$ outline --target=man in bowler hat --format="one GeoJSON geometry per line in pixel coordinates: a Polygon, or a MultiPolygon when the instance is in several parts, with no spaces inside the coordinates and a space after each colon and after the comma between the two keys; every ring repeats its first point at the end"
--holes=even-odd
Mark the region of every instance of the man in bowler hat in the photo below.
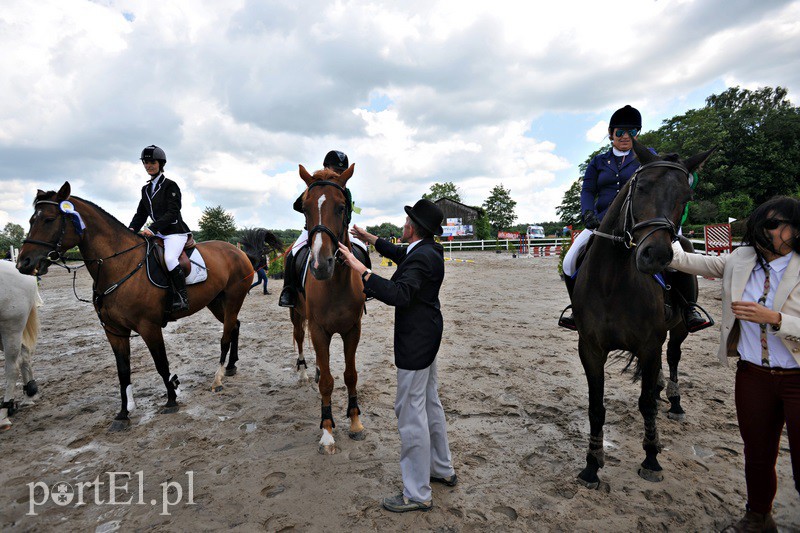
{"type": "Polygon", "coordinates": [[[373,245],[380,254],[397,263],[398,267],[391,279],[382,278],[363,265],[341,243],[339,249],[347,264],[362,275],[365,294],[395,307],[394,353],[397,370],[397,390],[395,408],[401,441],[400,464],[404,489],[401,494],[383,499],[383,507],[392,512],[425,511],[432,509],[431,481],[453,486],[457,483],[447,437],[445,416],[438,394],[436,356],[442,339],[443,321],[438,297],[444,274],[443,247],[434,241],[433,236],[442,234],[443,212],[433,203],[423,198],[412,207],[405,206],[407,216],[401,240],[409,247],[397,246],[354,225],[351,235],[373,245]]]}

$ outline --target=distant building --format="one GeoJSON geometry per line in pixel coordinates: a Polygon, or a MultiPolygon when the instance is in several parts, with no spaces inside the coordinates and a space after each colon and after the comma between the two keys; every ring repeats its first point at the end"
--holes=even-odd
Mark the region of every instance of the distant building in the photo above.
{"type": "Polygon", "coordinates": [[[480,215],[479,209],[461,203],[448,198],[440,198],[434,202],[442,211],[444,215],[443,227],[444,231],[442,239],[447,240],[452,235],[454,239],[465,240],[470,240],[475,238],[477,220],[480,215]]]}

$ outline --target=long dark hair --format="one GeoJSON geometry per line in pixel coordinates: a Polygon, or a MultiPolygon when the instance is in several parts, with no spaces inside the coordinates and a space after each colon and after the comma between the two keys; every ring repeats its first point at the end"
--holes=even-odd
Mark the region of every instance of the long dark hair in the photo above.
{"type": "Polygon", "coordinates": [[[770,218],[778,218],[789,221],[795,232],[789,244],[795,253],[800,253],[800,238],[796,235],[800,230],[800,200],[785,196],[775,196],[757,207],[749,217],[743,239],[743,243],[754,247],[759,257],[763,261],[761,250],[766,250],[776,253],[771,239],[764,228],[765,221],[770,218]]]}

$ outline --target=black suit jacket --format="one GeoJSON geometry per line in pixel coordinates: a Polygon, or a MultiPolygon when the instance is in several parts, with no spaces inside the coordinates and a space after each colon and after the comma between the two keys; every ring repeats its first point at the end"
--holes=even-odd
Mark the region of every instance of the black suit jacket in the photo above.
{"type": "Polygon", "coordinates": [[[181,191],[176,183],[163,175],[152,194],[150,190],[151,183],[150,181],[141,188],[141,199],[136,212],[129,226],[133,231],[138,232],[147,220],[148,216],[154,221],[148,227],[154,233],[160,233],[164,235],[190,233],[190,230],[181,218],[181,191]]]}
{"type": "Polygon", "coordinates": [[[383,239],[378,239],[375,245],[376,251],[398,264],[397,270],[390,280],[371,274],[364,287],[365,294],[395,307],[395,322],[394,345],[395,363],[398,368],[409,370],[418,370],[426,368],[434,361],[441,343],[443,328],[443,320],[440,308],[439,293],[444,275],[443,247],[432,239],[426,237],[407,254],[406,248],[394,245],[383,239]]]}

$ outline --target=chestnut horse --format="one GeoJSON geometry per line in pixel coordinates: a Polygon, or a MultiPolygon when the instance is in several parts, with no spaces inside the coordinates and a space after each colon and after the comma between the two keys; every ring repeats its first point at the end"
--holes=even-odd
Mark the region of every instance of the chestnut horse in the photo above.
{"type": "MultiPolygon", "coordinates": [[[[641,391],[638,403],[644,422],[643,448],[646,454],[638,474],[648,481],[660,481],[664,478],[657,457],[662,448],[656,425],[662,350],[668,331],[672,350],[668,350],[671,379],[677,389],[677,366],[680,355],[680,343],[688,334],[680,312],[667,313],[665,303],[674,303],[653,275],[664,271],[672,259],[672,241],[678,239],[677,232],[685,206],[692,196],[688,177],[705,162],[713,150],[699,154],[682,162],[672,154],[661,159],[634,141],[634,150],[642,165],[618,194],[596,231],[576,279],[572,299],[575,319],[579,334],[579,355],[588,381],[590,438],[585,467],[577,478],[588,487],[597,488],[600,483],[597,473],[604,463],[603,428],[605,418],[604,395],[604,366],[611,350],[627,350],[636,361],[636,375],[641,378],[641,391]]],[[[683,246],[691,251],[691,244],[686,241],[683,246]]]]}
{"type": "MultiPolygon", "coordinates": [[[[339,242],[351,247],[348,231],[351,203],[344,186],[355,170],[353,164],[340,175],[329,169],[319,170],[312,175],[300,164],[299,173],[308,188],[302,198],[310,249],[309,268],[312,275],[307,277],[304,295],[300,294],[296,306],[289,311],[293,325],[293,337],[298,349],[297,369],[304,367],[303,344],[306,323],[315,349],[318,382],[321,399],[321,422],[322,436],[318,446],[321,453],[332,454],[337,452],[333,435],[334,422],[331,405],[331,397],[334,381],[329,367],[331,338],[337,332],[343,339],[345,359],[344,378],[349,397],[347,415],[350,419],[349,437],[355,440],[364,440],[364,429],[360,421],[356,387],[357,379],[355,356],[361,333],[361,320],[365,302],[363,282],[358,273],[336,259],[339,242]]],[[[307,379],[303,368],[300,380],[307,379]]]]}
{"type": "MultiPolygon", "coordinates": [[[[70,195],[70,185],[66,181],[59,191],[38,191],[34,203],[35,211],[30,220],[30,231],[19,254],[17,269],[24,274],[45,275],[50,263],[58,261],[71,247],[78,246],[88,271],[93,279],[93,303],[116,359],[121,398],[121,409],[110,426],[111,431],[125,430],[130,424],[129,411],[135,407],[130,376],[130,331],[138,332],[147,346],[167,390],[167,402],[160,412],[175,413],[179,408],[176,397],[179,381],[177,375],[170,373],[162,332],[165,321],[166,290],[154,286],[149,280],[144,266],[147,247],[145,240],[93,203],[70,195]]],[[[206,263],[208,276],[204,282],[188,286],[189,309],[169,316],[171,321],[187,316],[207,307],[223,325],[220,362],[212,388],[220,391],[222,374],[235,375],[238,356],[239,323],[237,316],[253,278],[253,267],[245,254],[227,242],[210,241],[196,244],[206,263]],[[222,367],[230,350],[230,357],[227,367],[222,367]]]]}

